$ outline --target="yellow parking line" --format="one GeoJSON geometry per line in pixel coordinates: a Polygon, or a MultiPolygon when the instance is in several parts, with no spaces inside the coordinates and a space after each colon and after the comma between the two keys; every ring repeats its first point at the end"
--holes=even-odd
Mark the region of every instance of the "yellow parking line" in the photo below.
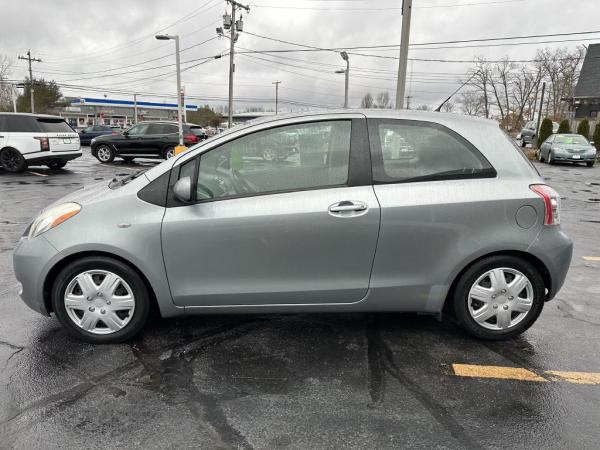
{"type": "Polygon", "coordinates": [[[583,256],[583,259],[589,261],[600,261],[600,256],[583,256]]]}
{"type": "Polygon", "coordinates": [[[524,381],[547,382],[548,380],[526,369],[511,367],[493,366],[462,364],[451,364],[455,375],[463,377],[489,378],[502,379],[508,379],[524,381]]]}
{"type": "Polygon", "coordinates": [[[546,373],[552,376],[553,381],[566,381],[577,384],[592,384],[596,385],[600,384],[600,373],[575,372],[563,371],[546,371],[546,373]]]}

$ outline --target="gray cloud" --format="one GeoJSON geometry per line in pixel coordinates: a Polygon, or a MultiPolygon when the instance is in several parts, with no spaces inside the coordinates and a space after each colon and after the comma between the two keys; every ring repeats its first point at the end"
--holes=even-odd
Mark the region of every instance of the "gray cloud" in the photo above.
{"type": "MultiPolygon", "coordinates": [[[[36,75],[62,83],[107,88],[107,96],[121,98],[127,95],[108,92],[115,89],[148,93],[168,94],[175,91],[174,68],[170,67],[135,73],[141,68],[173,64],[174,55],[138,67],[116,70],[121,67],[170,54],[173,50],[173,43],[155,41],[153,33],[179,20],[165,32],[181,34],[182,49],[215,36],[215,27],[225,9],[225,2],[220,0],[145,0],[117,2],[101,2],[66,0],[28,0],[20,2],[3,1],[0,11],[0,53],[8,55],[16,62],[12,77],[19,79],[25,76],[25,62],[16,59],[29,49],[44,61],[34,65],[36,75]],[[97,71],[115,70],[92,80],[97,71]],[[161,78],[151,78],[164,73],[168,75],[161,78]]],[[[598,29],[599,0],[579,0],[568,3],[556,0],[532,0],[476,6],[433,8],[422,7],[493,1],[489,0],[415,0],[411,33],[412,43],[517,35],[556,33],[598,29]]],[[[295,1],[257,0],[245,20],[245,30],[274,38],[322,47],[397,44],[400,38],[401,16],[399,9],[378,10],[378,8],[397,8],[401,1],[327,1],[301,0],[295,1]],[[267,8],[259,5],[270,5],[312,9],[267,8]]],[[[281,80],[280,93],[282,98],[300,102],[340,106],[343,102],[343,75],[334,74],[335,67],[343,68],[343,60],[333,52],[299,52],[282,54],[287,59],[265,55],[253,55],[297,66],[308,66],[318,70],[310,70],[277,64],[240,55],[236,59],[235,97],[264,99],[263,106],[269,106],[274,95],[273,80],[281,80]]],[[[415,61],[409,65],[413,80],[407,88],[412,97],[412,104],[436,104],[456,88],[456,82],[468,69],[468,64],[423,62],[415,61]]],[[[370,91],[373,95],[386,89],[394,98],[397,61],[351,55],[350,104],[357,107],[363,94],[370,91]]],[[[188,95],[209,98],[226,98],[228,59],[222,58],[183,72],[183,79],[188,95]]],[[[410,58],[469,59],[479,55],[494,59],[507,55],[514,59],[531,59],[538,48],[562,46],[555,44],[428,50],[411,47],[410,58]]],[[[229,40],[221,38],[183,52],[181,60],[186,61],[214,55],[227,50],[229,40]]],[[[252,49],[292,48],[242,33],[237,46],[252,49]]],[[[97,95],[101,93],[63,87],[65,95],[97,95]]],[[[362,51],[397,57],[398,49],[387,51],[362,51]]],[[[569,48],[592,41],[562,43],[569,48]]],[[[240,109],[251,103],[237,102],[235,107],[240,109]]]]}

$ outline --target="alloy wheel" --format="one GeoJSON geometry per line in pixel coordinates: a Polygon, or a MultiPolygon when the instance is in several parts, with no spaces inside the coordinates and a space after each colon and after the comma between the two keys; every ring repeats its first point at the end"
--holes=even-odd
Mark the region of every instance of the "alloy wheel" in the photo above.
{"type": "Polygon", "coordinates": [[[0,162],[3,167],[10,171],[16,170],[20,167],[21,163],[22,157],[19,152],[13,149],[9,148],[0,153],[0,162]]]}
{"type": "Polygon", "coordinates": [[[111,154],[111,150],[106,146],[100,146],[97,150],[96,154],[98,159],[103,162],[107,162],[110,160],[111,154]]]}
{"type": "Polygon", "coordinates": [[[503,267],[490,270],[486,272],[477,279],[470,289],[468,299],[468,312],[477,324],[489,330],[505,330],[514,327],[524,319],[532,308],[534,299],[534,291],[530,280],[520,271],[510,268],[503,267]]]}
{"type": "Polygon", "coordinates": [[[131,320],[134,314],[136,301],[131,288],[125,280],[113,272],[102,270],[90,270],[77,275],[68,284],[64,294],[64,304],[69,319],[80,328],[92,334],[101,335],[114,333],[124,328],[131,320]]]}

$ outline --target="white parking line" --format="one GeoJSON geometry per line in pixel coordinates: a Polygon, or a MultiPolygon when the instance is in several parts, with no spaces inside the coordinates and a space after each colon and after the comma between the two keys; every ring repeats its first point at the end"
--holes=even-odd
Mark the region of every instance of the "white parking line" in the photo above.
{"type": "Polygon", "coordinates": [[[47,177],[48,176],[47,174],[43,174],[32,171],[27,171],[27,173],[28,173],[39,176],[43,177],[47,177]]]}

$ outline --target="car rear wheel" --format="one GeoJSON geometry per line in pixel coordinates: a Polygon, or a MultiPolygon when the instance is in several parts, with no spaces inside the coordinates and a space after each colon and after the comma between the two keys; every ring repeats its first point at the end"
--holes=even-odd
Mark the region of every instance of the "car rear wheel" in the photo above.
{"type": "Polygon", "coordinates": [[[114,151],[110,146],[106,145],[101,145],[97,147],[96,152],[96,158],[102,163],[109,163],[113,161],[115,157],[115,153],[114,151]]]}
{"type": "Polygon", "coordinates": [[[512,256],[493,256],[477,262],[466,271],[457,282],[454,292],[453,304],[456,317],[460,325],[469,333],[478,338],[496,340],[513,338],[525,331],[535,322],[542,310],[545,296],[545,287],[543,279],[538,270],[526,260],[512,256]]]}
{"type": "Polygon", "coordinates": [[[0,165],[3,166],[6,171],[16,173],[23,172],[27,167],[27,162],[18,150],[11,148],[5,148],[0,154],[0,165]]]}
{"type": "Polygon", "coordinates": [[[70,334],[82,340],[92,343],[117,343],[127,340],[139,332],[147,320],[150,308],[149,292],[140,276],[130,267],[123,262],[106,257],[86,257],[69,264],[57,275],[52,292],[52,304],[54,312],[70,334]]]}
{"type": "Polygon", "coordinates": [[[46,166],[49,167],[51,169],[60,169],[66,166],[67,162],[65,161],[52,161],[46,166]]]}
{"type": "Polygon", "coordinates": [[[171,146],[172,147],[168,147],[163,150],[163,159],[169,159],[175,156],[175,148],[171,146]]]}

